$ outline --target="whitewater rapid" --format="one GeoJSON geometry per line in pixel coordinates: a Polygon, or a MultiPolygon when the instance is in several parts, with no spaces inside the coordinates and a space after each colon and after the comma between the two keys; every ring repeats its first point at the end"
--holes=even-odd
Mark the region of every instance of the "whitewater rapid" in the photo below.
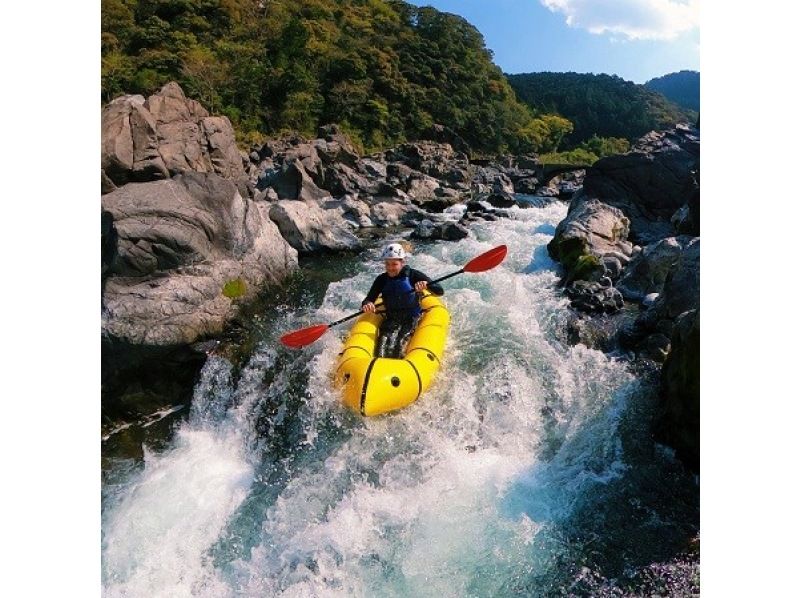
{"type": "Polygon", "coordinates": [[[603,489],[630,473],[620,429],[639,383],[627,364],[592,349],[563,342],[568,303],[557,288],[558,270],[545,248],[567,208],[558,201],[527,209],[512,208],[512,218],[473,225],[468,239],[420,246],[409,262],[434,278],[458,269],[469,259],[501,243],[509,246],[507,261],[488,273],[460,275],[447,281],[444,299],[453,316],[442,368],[434,385],[418,402],[396,414],[367,420],[345,410],[330,386],[331,373],[346,329],[336,330],[301,352],[289,352],[276,342],[282,332],[313,323],[331,321],[355,311],[380,268],[375,250],[355,276],[330,284],[321,305],[286,310],[265,328],[252,355],[240,371],[220,356],[209,357],[196,387],[190,415],[179,425],[168,448],[157,453],[145,452],[144,463],[106,490],[102,515],[104,596],[316,596],[470,596],[537,595],[537,587],[558,587],[588,549],[569,530],[603,489]]]}

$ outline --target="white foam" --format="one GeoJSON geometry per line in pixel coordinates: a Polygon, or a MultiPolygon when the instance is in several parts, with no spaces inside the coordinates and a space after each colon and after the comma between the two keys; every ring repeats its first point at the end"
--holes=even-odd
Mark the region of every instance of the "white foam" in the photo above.
{"type": "MultiPolygon", "coordinates": [[[[104,525],[106,585],[108,595],[285,596],[429,596],[498,595],[510,581],[547,565],[548,555],[538,556],[550,523],[568,513],[576,497],[624,471],[616,429],[630,375],[623,366],[597,351],[561,345],[554,333],[563,327],[566,301],[554,290],[559,275],[543,248],[567,208],[556,201],[543,208],[513,209],[515,218],[473,226],[471,236],[458,242],[437,244],[413,256],[413,265],[435,278],[458,269],[471,258],[503,242],[510,246],[506,262],[488,273],[457,276],[446,283],[446,300],[453,317],[443,366],[434,386],[413,406],[390,416],[364,420],[344,411],[329,381],[346,327],[327,334],[287,367],[309,368],[309,379],[297,417],[303,428],[290,478],[273,489],[275,498],[235,524],[231,518],[246,496],[260,458],[246,436],[255,432],[253,420],[261,402],[289,395],[288,373],[278,372],[268,391],[261,386],[265,371],[275,365],[275,352],[268,347],[258,348],[236,389],[230,388],[230,370],[220,361],[207,364],[192,426],[180,431],[175,447],[159,457],[150,457],[145,470],[110,510],[104,525]],[[224,532],[248,548],[213,562],[208,552],[224,532]]],[[[334,320],[355,311],[381,265],[370,263],[355,277],[331,284],[321,307],[314,314],[290,314],[292,323],[334,320]]]]}

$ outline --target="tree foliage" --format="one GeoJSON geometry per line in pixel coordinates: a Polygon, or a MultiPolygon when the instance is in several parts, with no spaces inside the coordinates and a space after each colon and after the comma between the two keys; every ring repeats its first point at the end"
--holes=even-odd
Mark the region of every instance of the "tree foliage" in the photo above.
{"type": "Polygon", "coordinates": [[[427,7],[418,8],[400,0],[148,0],[102,0],[102,100],[108,101],[122,93],[150,94],[170,80],[177,80],[189,96],[199,99],[212,112],[227,114],[244,138],[292,129],[311,135],[321,123],[338,122],[364,147],[371,150],[422,136],[435,122],[447,125],[479,152],[556,150],[572,126],[565,118],[532,109],[520,102],[500,69],[495,65],[480,33],[463,18],[427,7]]]}
{"type": "Polygon", "coordinates": [[[683,108],[696,112],[700,111],[700,73],[696,71],[683,70],[683,71],[668,74],[661,77],[655,78],[645,83],[646,87],[660,93],[683,108]]]}
{"type": "Polygon", "coordinates": [[[690,115],[658,93],[616,76],[572,73],[542,73],[508,75],[508,80],[520,99],[534,110],[559,114],[573,122],[574,128],[564,139],[565,147],[575,149],[581,142],[588,141],[593,136],[622,138],[632,141],[652,130],[667,128],[677,123],[693,120],[690,115]]]}

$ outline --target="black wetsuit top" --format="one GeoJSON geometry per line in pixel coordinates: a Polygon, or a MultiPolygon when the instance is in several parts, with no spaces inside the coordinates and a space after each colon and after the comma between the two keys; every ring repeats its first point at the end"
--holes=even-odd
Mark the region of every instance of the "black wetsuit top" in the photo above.
{"type": "Polygon", "coordinates": [[[406,265],[404,265],[398,275],[393,278],[384,272],[377,277],[373,283],[366,297],[362,302],[362,306],[367,303],[374,302],[382,293],[387,282],[407,277],[412,288],[417,282],[424,281],[429,283],[427,289],[435,295],[440,296],[444,294],[444,290],[441,285],[435,283],[431,284],[431,279],[425,274],[406,265]]]}

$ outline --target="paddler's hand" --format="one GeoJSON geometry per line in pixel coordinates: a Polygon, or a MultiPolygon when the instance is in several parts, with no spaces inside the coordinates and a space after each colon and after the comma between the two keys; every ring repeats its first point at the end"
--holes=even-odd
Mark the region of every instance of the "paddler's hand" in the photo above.
{"type": "Polygon", "coordinates": [[[367,313],[375,313],[376,307],[374,303],[370,302],[367,303],[363,305],[362,306],[362,312],[367,313]]]}
{"type": "Polygon", "coordinates": [[[427,289],[428,284],[427,281],[420,281],[416,283],[415,283],[414,287],[417,292],[421,292],[427,289]]]}

